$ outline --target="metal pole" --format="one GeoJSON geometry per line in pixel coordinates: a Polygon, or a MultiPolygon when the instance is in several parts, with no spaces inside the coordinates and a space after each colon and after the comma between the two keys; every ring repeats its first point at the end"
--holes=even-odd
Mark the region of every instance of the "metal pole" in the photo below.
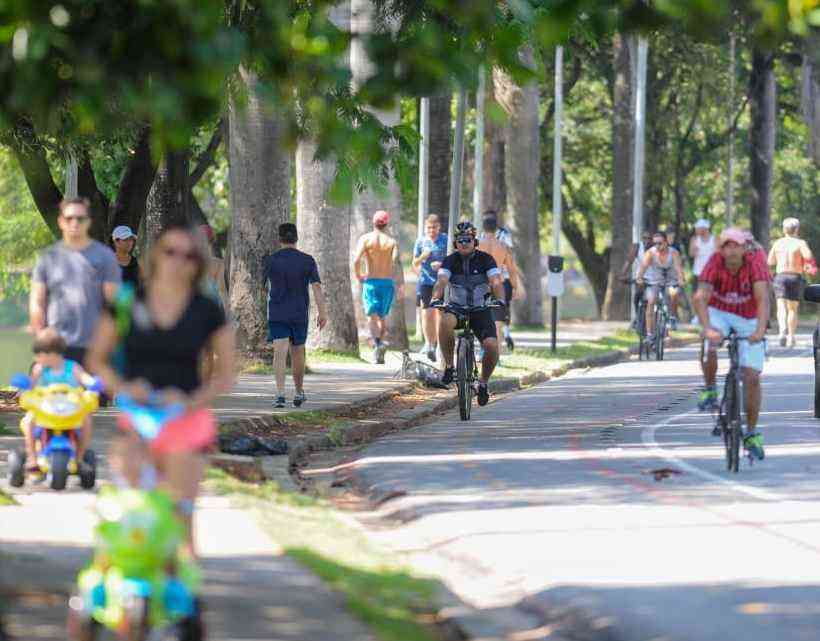
{"type": "MultiPolygon", "coordinates": [[[[553,252],[555,256],[561,256],[562,199],[561,195],[562,175],[561,163],[562,159],[562,130],[563,108],[563,46],[557,46],[555,54],[554,100],[555,104],[554,117],[554,148],[553,171],[553,201],[552,205],[553,213],[552,227],[553,241],[553,252]]],[[[553,295],[551,303],[551,350],[554,354],[557,349],[558,303],[558,297],[553,295]]]]}
{"type": "Polygon", "coordinates": [[[730,35],[730,73],[729,92],[730,94],[728,118],[729,122],[729,132],[727,174],[726,213],[726,223],[727,227],[732,226],[733,222],[734,194],[734,148],[735,138],[733,128],[733,113],[735,101],[736,49],[736,42],[735,35],[732,31],[730,35]]]}
{"type": "Polygon", "coordinates": [[[457,98],[457,109],[451,181],[449,209],[448,238],[452,241],[457,219],[460,211],[463,169],[464,139],[466,108],[466,92],[463,88],[458,91],[457,98]]]}
{"type": "MultiPolygon", "coordinates": [[[[636,94],[634,120],[634,155],[633,212],[633,243],[639,243],[643,226],[643,191],[644,157],[645,115],[647,61],[648,43],[645,37],[639,35],[638,39],[635,85],[636,94]]],[[[631,314],[634,318],[634,306],[630,304],[631,314]]],[[[633,301],[635,292],[633,288],[633,301]]]]}
{"type": "Polygon", "coordinates": [[[483,210],[484,166],[485,124],[486,74],[486,66],[480,65],[478,75],[478,86],[476,96],[476,126],[474,180],[473,201],[473,216],[475,227],[480,228],[483,210]]]}
{"type": "Polygon", "coordinates": [[[429,154],[430,120],[429,98],[423,96],[420,100],[419,127],[420,134],[419,157],[418,208],[418,223],[417,238],[422,237],[424,232],[424,222],[427,215],[429,195],[429,154]]]}

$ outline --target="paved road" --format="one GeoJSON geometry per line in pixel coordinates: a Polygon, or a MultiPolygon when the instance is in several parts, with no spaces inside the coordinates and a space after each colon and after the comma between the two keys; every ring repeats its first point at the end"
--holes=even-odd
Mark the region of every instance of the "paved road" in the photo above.
{"type": "MultiPolygon", "coordinates": [[[[439,575],[460,597],[480,608],[517,606],[551,623],[567,604],[580,607],[599,627],[598,638],[614,641],[723,641],[727,638],[761,641],[817,640],[820,632],[820,421],[811,418],[812,372],[807,336],[802,336],[799,350],[774,349],[766,368],[762,422],[767,444],[767,459],[732,476],[725,472],[722,444],[710,434],[710,418],[694,411],[698,368],[695,348],[671,351],[665,363],[624,363],[559,379],[476,409],[469,425],[452,415],[435,424],[386,439],[365,449],[356,466],[356,482],[377,496],[406,493],[383,504],[379,515],[397,518],[400,525],[370,532],[373,537],[403,553],[413,566],[439,575]],[[667,469],[669,477],[656,482],[653,471],[667,469]]],[[[546,629],[519,638],[548,638],[546,629]]]]}

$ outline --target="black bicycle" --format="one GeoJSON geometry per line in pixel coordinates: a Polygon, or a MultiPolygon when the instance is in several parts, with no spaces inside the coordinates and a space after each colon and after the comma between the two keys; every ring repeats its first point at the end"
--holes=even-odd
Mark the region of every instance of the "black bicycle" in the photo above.
{"type": "Polygon", "coordinates": [[[475,337],[470,326],[471,315],[503,306],[499,301],[492,301],[483,306],[462,306],[450,303],[435,306],[443,312],[449,312],[455,315],[458,320],[456,328],[459,332],[456,339],[455,355],[456,365],[456,379],[458,394],[460,419],[465,421],[470,419],[473,396],[477,394],[476,386],[479,379],[478,370],[475,355],[475,337]]]}
{"type": "MultiPolygon", "coordinates": [[[[744,399],[743,380],[740,374],[739,353],[739,344],[749,339],[739,337],[735,331],[731,330],[728,336],[722,342],[728,346],[730,368],[725,377],[723,393],[719,407],[713,434],[717,436],[723,436],[728,471],[737,473],[739,469],[740,455],[740,449],[745,433],[743,426],[743,407],[744,399]]],[[[708,341],[704,341],[703,348],[703,359],[707,357],[708,341]]],[[[748,454],[749,462],[753,463],[753,456],[748,454]]]]}
{"type": "MultiPolygon", "coordinates": [[[[638,351],[639,360],[650,360],[653,354],[657,360],[664,360],[665,340],[668,334],[669,312],[666,296],[666,287],[660,289],[655,309],[655,334],[654,341],[649,340],[646,317],[647,302],[643,294],[639,300],[636,315],[635,330],[639,339],[638,351]]],[[[639,284],[634,280],[628,280],[628,284],[639,284]]]]}

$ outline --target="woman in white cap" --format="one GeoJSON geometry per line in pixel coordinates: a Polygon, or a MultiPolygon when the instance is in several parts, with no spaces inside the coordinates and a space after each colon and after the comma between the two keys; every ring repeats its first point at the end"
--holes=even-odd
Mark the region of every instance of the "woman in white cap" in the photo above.
{"type": "Polygon", "coordinates": [[[125,225],[121,225],[114,228],[112,234],[112,238],[117,261],[120,266],[122,274],[122,282],[131,284],[135,291],[141,287],[142,279],[141,267],[138,260],[133,254],[134,249],[136,242],[136,236],[130,227],[125,225]]]}

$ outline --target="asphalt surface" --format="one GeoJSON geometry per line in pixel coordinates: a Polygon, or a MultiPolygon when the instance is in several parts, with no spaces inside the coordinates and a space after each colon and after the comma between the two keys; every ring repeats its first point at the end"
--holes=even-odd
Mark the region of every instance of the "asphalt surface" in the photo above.
{"type": "Polygon", "coordinates": [[[739,474],[726,473],[722,441],[711,436],[712,417],[694,408],[700,379],[696,348],[670,350],[664,363],[629,362],[568,376],[474,409],[472,422],[462,423],[454,413],[436,423],[387,438],[364,449],[355,466],[354,482],[382,504],[376,516],[391,519],[392,527],[372,526],[370,536],[400,553],[414,568],[437,575],[466,602],[485,610],[513,607],[536,616],[539,626],[516,638],[627,641],[723,641],[727,638],[761,641],[817,640],[820,636],[820,423],[812,417],[813,375],[809,336],[801,336],[797,350],[772,347],[764,375],[762,427],[768,457],[752,466],[744,459],[739,474]]]}

